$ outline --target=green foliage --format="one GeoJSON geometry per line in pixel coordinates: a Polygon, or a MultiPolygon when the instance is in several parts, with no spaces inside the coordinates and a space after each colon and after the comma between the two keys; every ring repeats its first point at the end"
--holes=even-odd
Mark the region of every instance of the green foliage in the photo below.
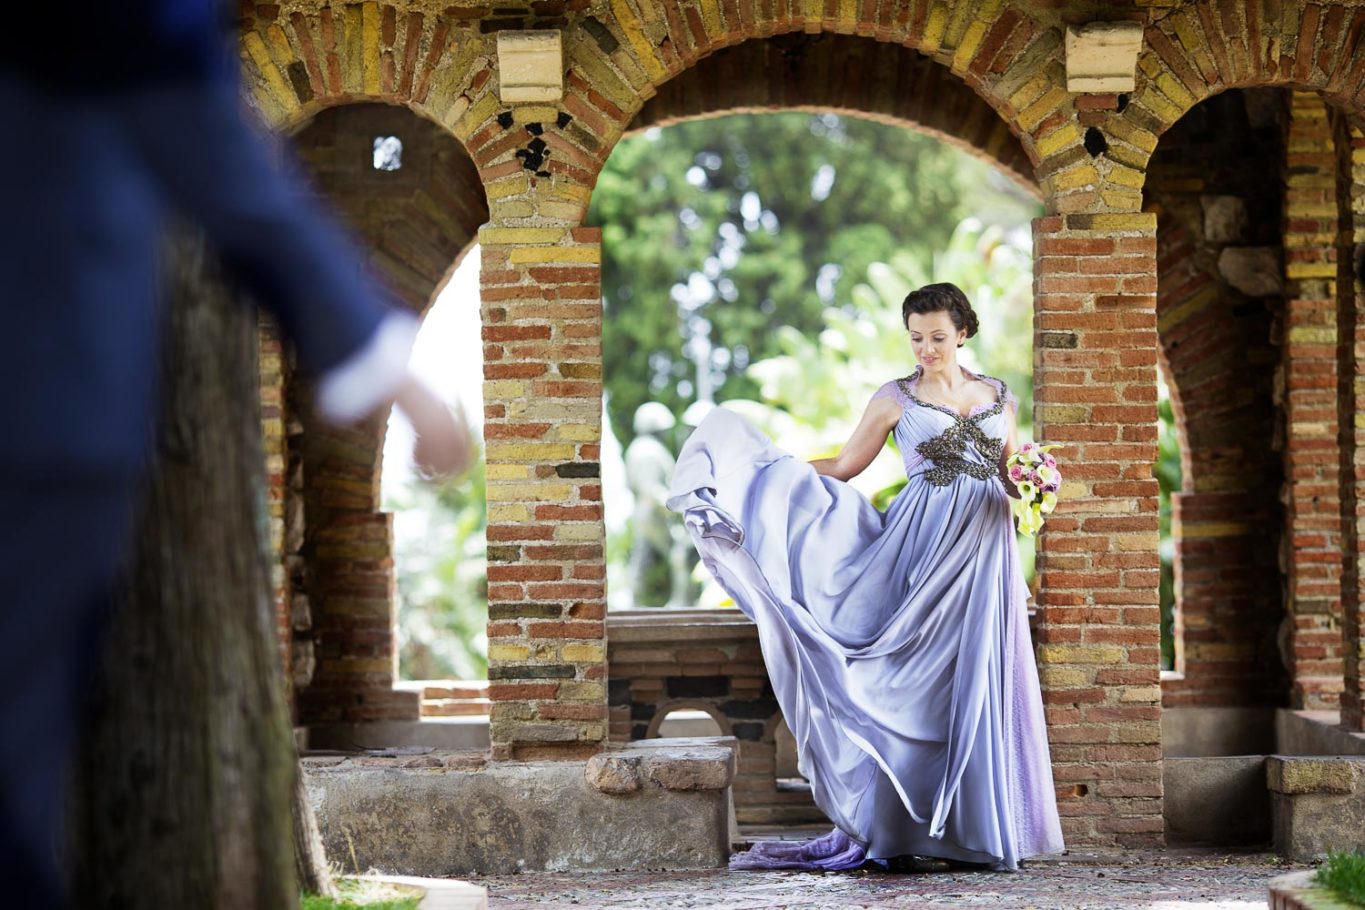
{"type": "Polygon", "coordinates": [[[899,260],[911,271],[928,272],[934,250],[944,250],[961,215],[978,208],[997,218],[1018,223],[1036,212],[1037,205],[984,164],[932,138],[898,127],[832,115],[788,113],[734,116],[680,124],[622,141],[608,160],[594,192],[588,222],[603,227],[604,370],[610,422],[624,448],[633,439],[632,416],[641,403],[660,400],[678,416],[698,397],[698,383],[712,383],[716,400],[756,397],[757,381],[746,371],[750,363],[782,353],[783,334],[815,335],[823,325],[827,306],[848,303],[874,263],[899,260]]]}
{"type": "Polygon", "coordinates": [[[1322,865],[1317,869],[1315,877],[1317,882],[1332,890],[1338,897],[1357,906],[1365,907],[1365,853],[1332,851],[1322,865]]]}
{"type": "Polygon", "coordinates": [[[301,895],[300,910],[417,910],[421,902],[420,897],[383,883],[342,878],[337,881],[338,897],[334,899],[313,895],[301,895]]]}
{"type": "Polygon", "coordinates": [[[1174,572],[1175,543],[1171,528],[1171,495],[1181,490],[1183,484],[1179,436],[1168,389],[1163,381],[1159,381],[1157,410],[1159,419],[1158,458],[1152,472],[1159,482],[1159,540],[1158,547],[1160,559],[1159,591],[1160,603],[1160,657],[1162,669],[1174,669],[1174,609],[1175,605],[1174,572]]]}
{"type": "Polygon", "coordinates": [[[400,676],[407,679],[481,679],[487,676],[486,639],[487,608],[486,555],[486,530],[487,518],[483,456],[479,452],[468,475],[434,486],[415,480],[392,492],[383,506],[396,514],[395,546],[398,598],[398,630],[400,676]]]}

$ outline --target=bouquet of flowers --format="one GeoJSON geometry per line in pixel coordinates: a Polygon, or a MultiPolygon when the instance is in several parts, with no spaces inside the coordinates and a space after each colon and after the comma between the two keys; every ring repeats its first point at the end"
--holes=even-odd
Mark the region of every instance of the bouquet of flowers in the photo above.
{"type": "Polygon", "coordinates": [[[1012,500],[1011,509],[1017,519],[1019,532],[1033,537],[1041,528],[1044,521],[1043,515],[1052,512],[1057,502],[1057,494],[1062,478],[1055,459],[1049,452],[1062,446],[1055,444],[1039,446],[1032,442],[1026,442],[1005,461],[1008,474],[1020,493],[1020,498],[1012,500]]]}

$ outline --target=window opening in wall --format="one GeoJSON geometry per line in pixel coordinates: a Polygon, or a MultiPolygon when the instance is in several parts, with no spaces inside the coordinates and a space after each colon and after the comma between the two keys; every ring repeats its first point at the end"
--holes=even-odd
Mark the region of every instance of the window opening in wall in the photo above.
{"type": "MultiPolygon", "coordinates": [[[[431,681],[475,683],[487,680],[487,638],[486,513],[484,462],[481,452],[476,454],[468,474],[434,486],[418,479],[411,464],[412,428],[396,409],[390,415],[384,446],[381,487],[383,509],[393,514],[393,548],[397,593],[397,638],[400,680],[431,681]]],[[[480,336],[479,249],[475,246],[464,258],[426,314],[411,357],[411,367],[447,402],[463,409],[476,433],[481,433],[483,356],[480,336]]],[[[461,707],[474,709],[482,695],[476,691],[461,707]]]]}
{"type": "Polygon", "coordinates": [[[375,170],[386,171],[395,171],[401,168],[402,160],[403,142],[398,136],[376,136],[373,145],[373,166],[375,170]]]}
{"type": "Polygon", "coordinates": [[[1158,457],[1154,472],[1159,484],[1159,534],[1158,549],[1160,561],[1159,589],[1160,617],[1160,670],[1175,671],[1175,626],[1177,603],[1174,572],[1176,555],[1176,540],[1173,533],[1171,517],[1171,495],[1180,492],[1183,484],[1180,439],[1169,388],[1162,369],[1157,371],[1158,457]]]}

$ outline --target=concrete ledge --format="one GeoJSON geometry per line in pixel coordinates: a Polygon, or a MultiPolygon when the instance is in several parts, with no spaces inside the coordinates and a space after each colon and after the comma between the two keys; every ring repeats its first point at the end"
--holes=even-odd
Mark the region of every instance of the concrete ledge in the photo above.
{"type": "Polygon", "coordinates": [[[728,860],[731,836],[730,783],[735,769],[732,746],[687,740],[653,740],[645,747],[614,748],[588,761],[536,762],[488,762],[480,753],[306,757],[304,763],[307,786],[329,855],[338,858],[346,869],[435,878],[464,877],[532,871],[722,868],[728,860]],[[596,763],[598,780],[610,766],[636,782],[633,789],[606,792],[590,782],[589,761],[596,763]]]}
{"type": "Polygon", "coordinates": [[[1272,755],[1266,759],[1266,785],[1270,792],[1275,845],[1278,852],[1294,860],[1307,861],[1324,857],[1331,850],[1365,850],[1365,756],[1294,756],[1272,755]]]}
{"type": "Polygon", "coordinates": [[[1276,727],[1276,753],[1287,755],[1365,755],[1365,733],[1350,732],[1339,727],[1339,713],[1335,711],[1320,711],[1298,710],[1281,708],[1276,711],[1275,723],[1276,727]]]}

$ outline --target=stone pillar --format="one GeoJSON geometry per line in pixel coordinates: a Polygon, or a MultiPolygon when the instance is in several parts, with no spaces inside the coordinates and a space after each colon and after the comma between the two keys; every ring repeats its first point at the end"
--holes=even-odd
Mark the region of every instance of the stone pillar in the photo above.
{"type": "Polygon", "coordinates": [[[1340,652],[1341,514],[1338,484],[1336,345],[1336,258],[1337,212],[1335,181],[1336,158],[1325,104],[1317,94],[1293,93],[1288,145],[1284,243],[1287,308],[1282,327],[1283,362],[1277,386],[1285,416],[1285,480],[1286,528],[1282,546],[1288,612],[1287,659],[1292,679],[1291,706],[1313,709],[1336,708],[1341,690],[1342,656],[1340,652]]]}
{"type": "Polygon", "coordinates": [[[1363,283],[1356,267],[1356,254],[1365,238],[1365,135],[1339,114],[1333,116],[1337,164],[1338,241],[1337,392],[1340,456],[1340,490],[1343,542],[1343,556],[1341,589],[1342,617],[1343,687],[1340,706],[1340,725],[1349,731],[1365,731],[1365,640],[1361,582],[1365,575],[1365,558],[1362,554],[1362,540],[1365,536],[1365,310],[1362,306],[1363,283]]]}
{"type": "Polygon", "coordinates": [[[607,737],[604,528],[599,464],[602,398],[600,267],[600,229],[575,227],[485,228],[481,231],[488,528],[489,664],[492,756],[499,759],[578,758],[599,751],[607,737]]]}
{"type": "Polygon", "coordinates": [[[1154,214],[1048,215],[1035,221],[1035,431],[1039,440],[1066,446],[1056,452],[1066,479],[1060,504],[1044,531],[1038,558],[1040,618],[1038,660],[1064,833],[1071,844],[1160,845],[1163,841],[1160,727],[1158,559],[1158,488],[1151,469],[1156,456],[1156,250],[1154,214]]]}

